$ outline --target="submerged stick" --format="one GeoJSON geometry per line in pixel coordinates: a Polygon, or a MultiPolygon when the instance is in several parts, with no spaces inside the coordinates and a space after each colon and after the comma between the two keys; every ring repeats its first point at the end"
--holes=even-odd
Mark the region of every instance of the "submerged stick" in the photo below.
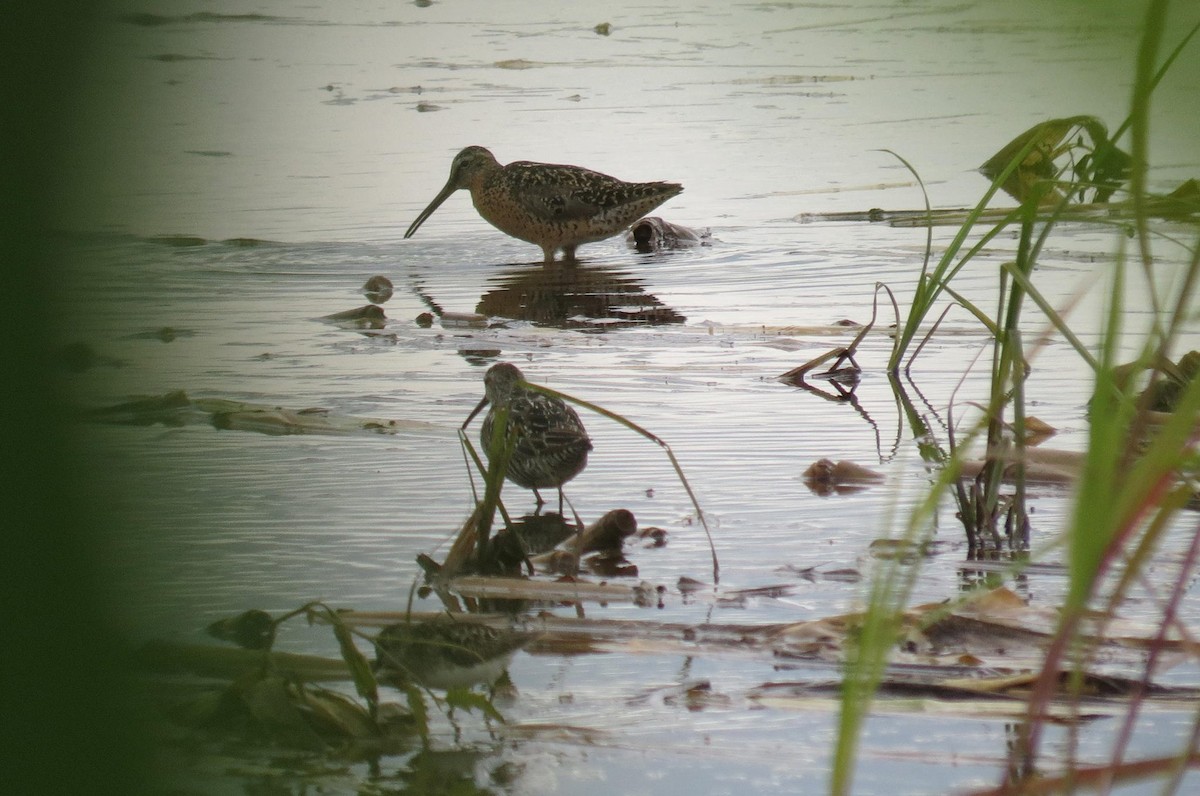
{"type": "Polygon", "coordinates": [[[898,311],[895,299],[887,285],[877,282],[872,304],[872,315],[869,321],[862,327],[849,345],[832,349],[807,362],[776,377],[780,380],[796,383],[803,383],[805,376],[817,367],[836,357],[836,362],[824,375],[829,375],[837,372],[844,361],[849,360],[856,373],[863,371],[854,357],[861,342],[873,329],[877,321],[878,311],[878,295],[880,289],[886,291],[891,299],[898,323],[898,311]]]}

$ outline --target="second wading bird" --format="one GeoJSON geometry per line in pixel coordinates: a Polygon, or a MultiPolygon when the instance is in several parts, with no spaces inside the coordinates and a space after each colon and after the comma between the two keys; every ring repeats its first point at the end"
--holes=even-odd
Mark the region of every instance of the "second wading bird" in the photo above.
{"type": "Polygon", "coordinates": [[[427,621],[398,623],[384,628],[375,641],[377,657],[373,668],[379,681],[392,684],[416,683],[431,688],[466,688],[478,683],[490,686],[502,675],[515,653],[533,638],[533,634],[511,630],[501,630],[473,621],[444,617],[427,621]]]}
{"type": "Polygon", "coordinates": [[[482,425],[480,441],[490,461],[502,452],[493,441],[497,411],[507,409],[506,435],[511,451],[505,478],[520,486],[534,491],[539,509],[544,503],[538,489],[553,487],[559,491],[559,514],[563,508],[562,486],[585,468],[592,444],[577,413],[560,399],[529,388],[520,369],[510,363],[497,363],[485,373],[485,395],[463,424],[464,428],[485,405],[491,405],[482,425]]]}
{"type": "Polygon", "coordinates": [[[404,237],[410,238],[425,220],[457,189],[468,189],[478,213],[488,222],[508,235],[541,246],[546,263],[554,262],[555,251],[562,249],[564,261],[573,261],[578,245],[602,240],[620,233],[641,217],[683,190],[681,184],[666,182],[626,182],[604,174],[575,166],[522,161],[501,165],[488,149],[471,145],[458,153],[453,161],[448,182],[407,230],[404,237]]]}

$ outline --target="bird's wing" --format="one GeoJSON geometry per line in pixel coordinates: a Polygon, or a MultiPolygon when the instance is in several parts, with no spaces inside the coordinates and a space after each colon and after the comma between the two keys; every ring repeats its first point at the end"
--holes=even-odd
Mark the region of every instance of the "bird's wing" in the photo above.
{"type": "Polygon", "coordinates": [[[539,401],[536,410],[528,410],[523,407],[514,407],[509,420],[523,426],[516,429],[516,454],[528,456],[533,455],[556,455],[560,453],[591,450],[592,444],[577,415],[571,408],[564,405],[539,401]]]}
{"type": "Polygon", "coordinates": [[[592,171],[575,167],[523,162],[506,166],[507,177],[512,180],[512,198],[534,215],[551,220],[571,221],[592,218],[605,209],[605,196],[622,183],[614,178],[592,171]]]}

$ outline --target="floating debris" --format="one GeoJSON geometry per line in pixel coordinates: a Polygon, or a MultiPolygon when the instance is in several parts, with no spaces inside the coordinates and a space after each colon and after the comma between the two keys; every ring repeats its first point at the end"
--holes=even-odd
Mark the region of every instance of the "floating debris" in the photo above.
{"type": "Polygon", "coordinates": [[[181,338],[190,338],[197,334],[193,330],[167,326],[156,329],[140,332],[130,335],[128,339],[157,340],[164,343],[169,343],[181,338]]]}
{"type": "Polygon", "coordinates": [[[447,312],[443,312],[438,316],[442,326],[448,328],[452,327],[485,328],[488,326],[488,317],[477,313],[447,312]]]}
{"type": "Polygon", "coordinates": [[[861,491],[871,485],[884,482],[884,475],[852,462],[844,460],[834,463],[831,459],[823,458],[812,464],[803,473],[805,483],[814,494],[825,496],[833,494],[846,494],[861,491]]]}
{"type": "Polygon", "coordinates": [[[565,546],[568,551],[583,555],[593,552],[620,552],[626,539],[636,534],[638,529],[636,517],[627,509],[615,509],[608,512],[582,532],[577,539],[568,539],[565,546]]]}
{"type": "Polygon", "coordinates": [[[649,252],[663,250],[686,248],[702,245],[710,245],[709,241],[711,234],[706,230],[703,234],[687,227],[671,223],[659,217],[645,217],[635,222],[626,234],[626,242],[640,252],[649,252]]]}
{"type": "Polygon", "coordinates": [[[352,325],[357,328],[382,329],[386,324],[386,315],[383,309],[376,304],[368,304],[361,307],[324,316],[320,319],[328,322],[352,325]]]}
{"type": "Polygon", "coordinates": [[[381,304],[385,303],[392,297],[394,290],[393,283],[387,277],[380,275],[376,275],[369,278],[364,284],[361,291],[372,304],[381,304]]]}
{"type": "MultiPolygon", "coordinates": [[[[1048,484],[1069,484],[1076,480],[1083,468],[1084,456],[1083,452],[1028,446],[1023,449],[1023,457],[1020,451],[1011,448],[996,454],[995,458],[1003,462],[1004,466],[1000,473],[1000,477],[1005,480],[1012,480],[1017,464],[1021,464],[1026,482],[1048,484]]],[[[988,464],[988,459],[971,459],[962,462],[961,473],[964,477],[973,478],[980,474],[988,464]]]]}
{"type": "Polygon", "coordinates": [[[296,410],[214,398],[191,400],[184,390],[175,390],[162,395],[135,399],[108,407],[83,411],[81,416],[91,421],[124,425],[154,425],[181,426],[189,424],[208,423],[222,429],[248,431],[275,435],[292,434],[344,434],[361,432],[391,434],[400,432],[437,429],[436,425],[422,421],[375,419],[337,416],[322,408],[311,408],[296,410]]]}
{"type": "Polygon", "coordinates": [[[194,405],[183,390],[175,390],[163,395],[136,399],[105,408],[92,410],[84,415],[89,419],[109,423],[124,425],[152,425],[158,423],[169,426],[181,426],[188,422],[188,417],[194,410],[194,405]]]}

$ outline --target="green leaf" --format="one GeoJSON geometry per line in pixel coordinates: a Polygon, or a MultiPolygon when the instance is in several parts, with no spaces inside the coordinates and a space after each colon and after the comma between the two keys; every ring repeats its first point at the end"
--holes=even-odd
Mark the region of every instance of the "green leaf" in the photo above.
{"type": "Polygon", "coordinates": [[[411,682],[405,682],[399,686],[405,694],[410,713],[414,722],[414,726],[420,736],[423,745],[428,746],[430,738],[429,715],[423,692],[418,686],[411,682]]]}
{"type": "Polygon", "coordinates": [[[505,720],[496,708],[489,697],[481,693],[464,688],[452,688],[446,692],[446,704],[452,708],[461,708],[469,711],[477,709],[485,715],[504,724],[505,720]]]}
{"type": "Polygon", "coordinates": [[[367,701],[371,714],[374,715],[378,704],[378,693],[377,684],[370,663],[355,644],[352,632],[340,619],[335,612],[329,610],[329,617],[344,660],[349,668],[358,694],[367,701]]]}

